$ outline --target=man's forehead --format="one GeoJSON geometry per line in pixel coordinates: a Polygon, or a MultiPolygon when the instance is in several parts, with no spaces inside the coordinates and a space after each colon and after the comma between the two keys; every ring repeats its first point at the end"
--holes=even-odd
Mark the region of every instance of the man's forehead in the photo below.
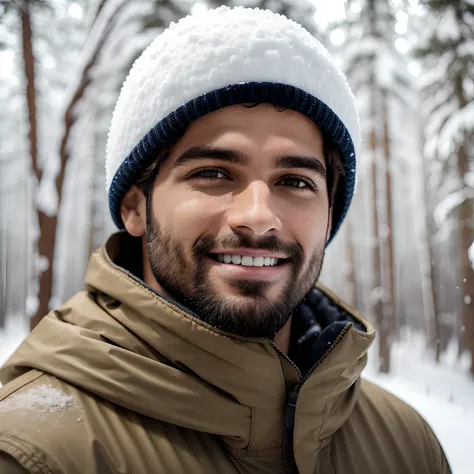
{"type": "Polygon", "coordinates": [[[171,155],[175,159],[190,148],[196,146],[232,149],[252,156],[252,149],[260,153],[265,153],[273,156],[280,155],[297,154],[314,155],[324,163],[323,148],[323,134],[317,125],[311,120],[299,113],[288,109],[280,109],[268,104],[261,104],[254,107],[238,105],[227,107],[211,113],[193,122],[173,148],[171,155]]]}

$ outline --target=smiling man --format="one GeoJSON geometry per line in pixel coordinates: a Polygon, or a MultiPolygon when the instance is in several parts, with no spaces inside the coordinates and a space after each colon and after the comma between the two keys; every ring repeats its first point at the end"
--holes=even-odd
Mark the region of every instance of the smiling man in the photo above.
{"type": "Polygon", "coordinates": [[[200,16],[185,18],[158,36],[134,64],[117,102],[108,139],[106,169],[110,209],[119,232],[91,257],[84,290],[58,309],[48,314],[1,370],[0,409],[0,474],[151,474],[265,473],[338,474],[449,474],[449,467],[438,441],[424,420],[403,402],[360,378],[374,334],[372,326],[317,283],[326,247],[337,232],[352,200],[359,143],[359,128],[354,99],[344,77],[320,43],[296,23],[267,11],[223,7],[200,16]]]}

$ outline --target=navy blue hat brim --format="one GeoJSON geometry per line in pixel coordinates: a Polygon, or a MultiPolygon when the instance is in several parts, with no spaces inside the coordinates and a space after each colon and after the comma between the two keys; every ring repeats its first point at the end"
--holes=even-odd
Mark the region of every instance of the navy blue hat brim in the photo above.
{"type": "Polygon", "coordinates": [[[325,104],[315,97],[296,87],[283,84],[267,82],[251,82],[233,85],[204,94],[183,105],[163,119],[148,132],[124,160],[114,176],[109,191],[109,205],[113,221],[119,229],[124,229],[120,209],[122,199],[132,184],[134,184],[143,171],[155,160],[159,150],[171,140],[181,136],[191,123],[207,114],[231,105],[249,103],[253,104],[266,103],[297,111],[314,121],[320,128],[323,133],[329,136],[337,147],[343,163],[345,172],[337,188],[334,201],[330,242],[336,234],[349,208],[354,193],[356,170],[355,148],[349,132],[337,115],[325,104]]]}

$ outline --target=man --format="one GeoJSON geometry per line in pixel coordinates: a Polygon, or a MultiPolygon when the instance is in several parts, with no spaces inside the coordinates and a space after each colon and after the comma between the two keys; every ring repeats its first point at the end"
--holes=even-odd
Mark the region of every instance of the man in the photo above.
{"type": "Polygon", "coordinates": [[[313,287],[320,273],[325,247],[340,226],[353,195],[359,128],[353,97],[345,80],[323,47],[298,24],[267,11],[222,7],[204,15],[184,19],[157,38],[135,63],[124,85],[114,113],[108,140],[106,170],[111,213],[121,230],[92,256],[86,279],[86,290],[46,317],[1,370],[0,411],[0,473],[106,474],[195,473],[445,474],[450,472],[440,445],[422,417],[396,398],[359,378],[375,331],[367,322],[320,286],[313,287]]]}

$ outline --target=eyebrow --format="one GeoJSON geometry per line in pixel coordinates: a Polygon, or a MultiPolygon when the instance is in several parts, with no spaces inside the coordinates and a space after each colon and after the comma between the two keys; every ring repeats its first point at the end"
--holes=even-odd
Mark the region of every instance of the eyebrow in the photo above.
{"type": "Polygon", "coordinates": [[[327,174],[326,169],[324,165],[317,157],[309,156],[282,156],[277,159],[275,163],[275,168],[284,168],[282,169],[293,168],[304,169],[312,171],[319,175],[324,179],[327,179],[327,174]]]}
{"type": "MultiPolygon", "coordinates": [[[[222,161],[243,166],[249,166],[250,160],[248,156],[238,151],[214,147],[192,147],[179,156],[174,162],[173,167],[177,167],[182,166],[192,161],[207,159],[222,161]]],[[[326,180],[327,176],[326,169],[322,161],[315,156],[301,156],[285,155],[277,158],[274,162],[274,169],[291,169],[289,168],[305,169],[314,172],[326,180]]]]}
{"type": "Polygon", "coordinates": [[[233,150],[211,147],[192,147],[179,156],[174,162],[173,167],[178,167],[186,164],[192,161],[204,159],[210,159],[229,162],[228,163],[240,165],[244,166],[248,166],[249,160],[247,156],[240,152],[233,150]]]}

